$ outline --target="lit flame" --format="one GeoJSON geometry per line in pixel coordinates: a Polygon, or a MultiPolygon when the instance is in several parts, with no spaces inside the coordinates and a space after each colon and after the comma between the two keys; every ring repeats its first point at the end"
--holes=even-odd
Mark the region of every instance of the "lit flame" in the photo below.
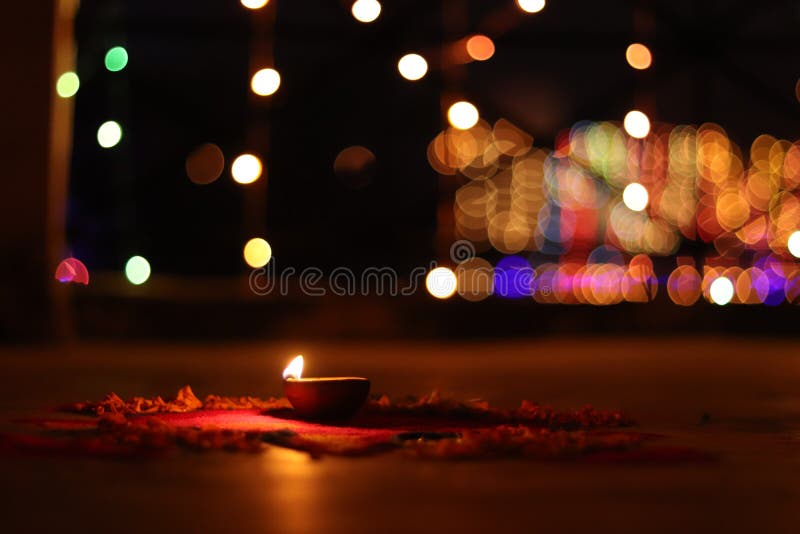
{"type": "Polygon", "coordinates": [[[294,358],[284,370],[283,373],[283,378],[286,379],[290,378],[299,379],[301,378],[303,368],[304,364],[304,359],[302,355],[299,355],[294,358]]]}

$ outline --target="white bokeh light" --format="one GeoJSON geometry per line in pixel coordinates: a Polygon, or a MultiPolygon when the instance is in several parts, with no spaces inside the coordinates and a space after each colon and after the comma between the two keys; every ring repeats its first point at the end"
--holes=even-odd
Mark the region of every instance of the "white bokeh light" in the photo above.
{"type": "Polygon", "coordinates": [[[734,287],[732,282],[725,276],[720,276],[711,283],[709,290],[710,297],[712,302],[718,305],[726,305],[732,300],[734,293],[734,287]]]}
{"type": "Polygon", "coordinates": [[[429,272],[425,280],[426,287],[429,293],[436,298],[441,299],[446,299],[452,296],[457,291],[457,278],[455,273],[450,269],[446,267],[437,267],[429,272]]]}
{"type": "Polygon", "coordinates": [[[649,134],[650,128],[650,122],[647,116],[643,112],[636,110],[632,110],[625,115],[624,122],[624,128],[630,136],[639,139],[643,139],[649,134]]]}
{"type": "Polygon", "coordinates": [[[249,184],[254,182],[261,176],[263,168],[261,161],[258,157],[252,154],[242,154],[233,161],[231,168],[231,173],[235,182],[242,184],[249,184]]]}
{"type": "Polygon", "coordinates": [[[251,88],[253,92],[261,96],[268,96],[274,94],[280,86],[281,78],[277,70],[270,68],[264,68],[256,72],[251,79],[251,88]]]}
{"type": "Polygon", "coordinates": [[[451,105],[447,114],[450,123],[455,129],[465,130],[473,127],[479,121],[479,113],[476,107],[471,103],[464,101],[460,101],[451,105]]]}
{"type": "Polygon", "coordinates": [[[796,258],[800,258],[800,229],[791,234],[788,240],[788,249],[791,254],[796,258]]]}
{"type": "Polygon", "coordinates": [[[398,62],[398,70],[405,79],[412,81],[418,80],[424,77],[428,69],[427,61],[419,54],[405,54],[398,62]]]}
{"type": "Polygon", "coordinates": [[[246,8],[254,10],[262,8],[268,4],[269,0],[240,0],[242,5],[246,8]]]}
{"type": "Polygon", "coordinates": [[[132,256],[126,263],[125,268],[125,275],[129,282],[134,285],[140,285],[146,282],[149,278],[151,274],[151,267],[148,261],[143,256],[132,256]]]}
{"type": "Polygon", "coordinates": [[[529,13],[537,13],[543,10],[546,4],[545,0],[517,0],[517,4],[524,12],[529,13]]]}
{"type": "Polygon", "coordinates": [[[381,4],[376,0],[358,0],[353,3],[351,10],[353,17],[360,22],[366,23],[370,23],[376,20],[379,16],[381,12],[381,4]]]}
{"type": "Polygon", "coordinates": [[[626,207],[633,211],[643,211],[647,206],[649,199],[648,191],[642,184],[634,182],[627,185],[623,192],[623,201],[626,207]]]}
{"type": "Polygon", "coordinates": [[[97,135],[97,140],[99,145],[104,148],[111,148],[117,145],[120,141],[122,137],[122,130],[120,124],[114,121],[107,121],[98,128],[97,135]]]}

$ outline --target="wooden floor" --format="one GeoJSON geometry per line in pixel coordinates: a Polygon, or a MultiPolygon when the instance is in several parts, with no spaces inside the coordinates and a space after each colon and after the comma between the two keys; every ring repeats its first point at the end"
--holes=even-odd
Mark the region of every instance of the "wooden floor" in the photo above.
{"type": "Polygon", "coordinates": [[[440,463],[392,456],[364,459],[310,459],[301,453],[273,448],[263,455],[179,453],[171,458],[146,461],[93,460],[46,457],[0,457],[3,494],[0,507],[5,532],[532,532],[578,531],[649,532],[796,532],[800,497],[800,341],[672,337],[653,339],[549,339],[516,342],[442,343],[371,342],[363,344],[280,342],[237,344],[93,344],[58,348],[0,347],[0,429],[14,428],[11,418],[35,414],[60,402],[98,398],[112,390],[123,396],[169,394],[190,383],[197,394],[280,394],[280,370],[296,352],[305,354],[308,375],[361,375],[371,377],[374,391],[392,395],[421,394],[436,388],[463,398],[482,397],[497,405],[511,406],[526,398],[566,408],[590,403],[598,407],[624,409],[648,430],[667,433],[671,442],[720,453],[720,461],[709,465],[657,466],[596,466],[510,461],[440,463]]]}

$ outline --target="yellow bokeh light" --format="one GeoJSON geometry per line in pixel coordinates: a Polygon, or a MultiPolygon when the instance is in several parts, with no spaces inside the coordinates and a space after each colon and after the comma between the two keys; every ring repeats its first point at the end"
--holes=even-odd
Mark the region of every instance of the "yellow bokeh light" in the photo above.
{"type": "Polygon", "coordinates": [[[250,154],[243,154],[234,159],[231,169],[231,173],[235,182],[242,184],[249,184],[255,182],[262,175],[262,165],[261,161],[257,156],[250,154]]]}
{"type": "Polygon", "coordinates": [[[78,75],[74,72],[68,71],[59,76],[56,85],[57,94],[62,98],[69,98],[75,95],[80,87],[80,83],[78,75]]]}
{"type": "Polygon", "coordinates": [[[524,11],[528,13],[537,13],[543,10],[546,4],[545,0],[517,0],[518,6],[524,11]]]}
{"type": "Polygon", "coordinates": [[[151,268],[149,262],[141,256],[133,256],[126,262],[125,269],[125,275],[130,283],[136,285],[141,285],[149,279],[151,272],[151,268]]]}
{"type": "Polygon", "coordinates": [[[110,148],[116,146],[120,141],[122,137],[122,130],[120,125],[114,121],[107,121],[98,128],[97,135],[97,140],[99,145],[104,148],[110,148]]]}
{"type": "Polygon", "coordinates": [[[473,59],[479,61],[484,61],[490,59],[493,55],[495,51],[495,47],[493,41],[488,37],[484,35],[474,35],[467,40],[466,45],[466,49],[469,56],[473,59]]]}
{"type": "Polygon", "coordinates": [[[451,297],[457,290],[457,276],[452,270],[446,267],[438,267],[431,270],[428,274],[425,281],[426,287],[429,293],[436,298],[441,299],[446,299],[451,297]]]}
{"type": "Polygon", "coordinates": [[[260,268],[268,264],[272,255],[272,251],[271,247],[267,241],[261,238],[251,238],[245,245],[243,252],[243,256],[247,264],[253,268],[260,268]]]}
{"type": "Polygon", "coordinates": [[[419,80],[427,74],[428,66],[427,61],[421,56],[413,53],[404,55],[398,62],[398,70],[403,77],[408,80],[413,81],[419,80]]]}
{"type": "Polygon", "coordinates": [[[372,22],[378,18],[381,12],[381,4],[376,0],[358,0],[352,4],[351,13],[358,22],[368,23],[372,22]]]}
{"type": "Polygon", "coordinates": [[[624,127],[627,133],[632,137],[639,139],[643,139],[649,134],[650,128],[650,122],[647,116],[643,112],[636,110],[632,110],[625,115],[624,122],[624,127]]]}
{"type": "Polygon", "coordinates": [[[652,54],[648,47],[640,43],[632,43],[626,50],[626,59],[629,65],[635,69],[642,70],[649,68],[652,63],[652,54]]]}
{"type": "Polygon", "coordinates": [[[281,81],[281,77],[277,70],[270,68],[264,68],[256,72],[251,79],[251,88],[254,93],[261,96],[268,96],[274,94],[279,88],[281,81]]]}
{"type": "Polygon", "coordinates": [[[732,282],[725,276],[720,276],[711,283],[709,290],[710,297],[713,303],[720,305],[726,305],[731,301],[734,295],[734,287],[732,282]]]}
{"type": "Polygon", "coordinates": [[[796,258],[800,258],[800,231],[794,231],[788,239],[788,249],[791,254],[796,258]]]}
{"type": "Polygon", "coordinates": [[[627,185],[623,192],[623,201],[626,207],[636,212],[643,211],[647,206],[649,199],[648,191],[642,184],[634,182],[627,185]]]}
{"type": "Polygon", "coordinates": [[[469,129],[476,125],[479,119],[479,113],[476,107],[471,103],[464,101],[460,101],[451,105],[447,114],[450,123],[455,129],[465,130],[469,129]]]}
{"type": "Polygon", "coordinates": [[[246,8],[254,10],[262,8],[268,4],[269,0],[240,0],[242,5],[246,8]]]}

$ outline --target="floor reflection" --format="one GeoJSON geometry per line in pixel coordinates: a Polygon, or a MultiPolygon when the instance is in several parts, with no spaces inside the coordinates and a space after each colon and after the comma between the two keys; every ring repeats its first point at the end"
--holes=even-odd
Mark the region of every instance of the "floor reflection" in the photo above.
{"type": "Polygon", "coordinates": [[[273,511],[265,519],[265,527],[275,528],[278,532],[302,532],[309,531],[313,525],[319,525],[318,514],[324,513],[325,507],[320,501],[321,493],[318,488],[323,481],[325,471],[320,462],[312,459],[308,454],[272,446],[267,453],[262,455],[260,466],[265,478],[265,491],[266,509],[273,511]]]}

